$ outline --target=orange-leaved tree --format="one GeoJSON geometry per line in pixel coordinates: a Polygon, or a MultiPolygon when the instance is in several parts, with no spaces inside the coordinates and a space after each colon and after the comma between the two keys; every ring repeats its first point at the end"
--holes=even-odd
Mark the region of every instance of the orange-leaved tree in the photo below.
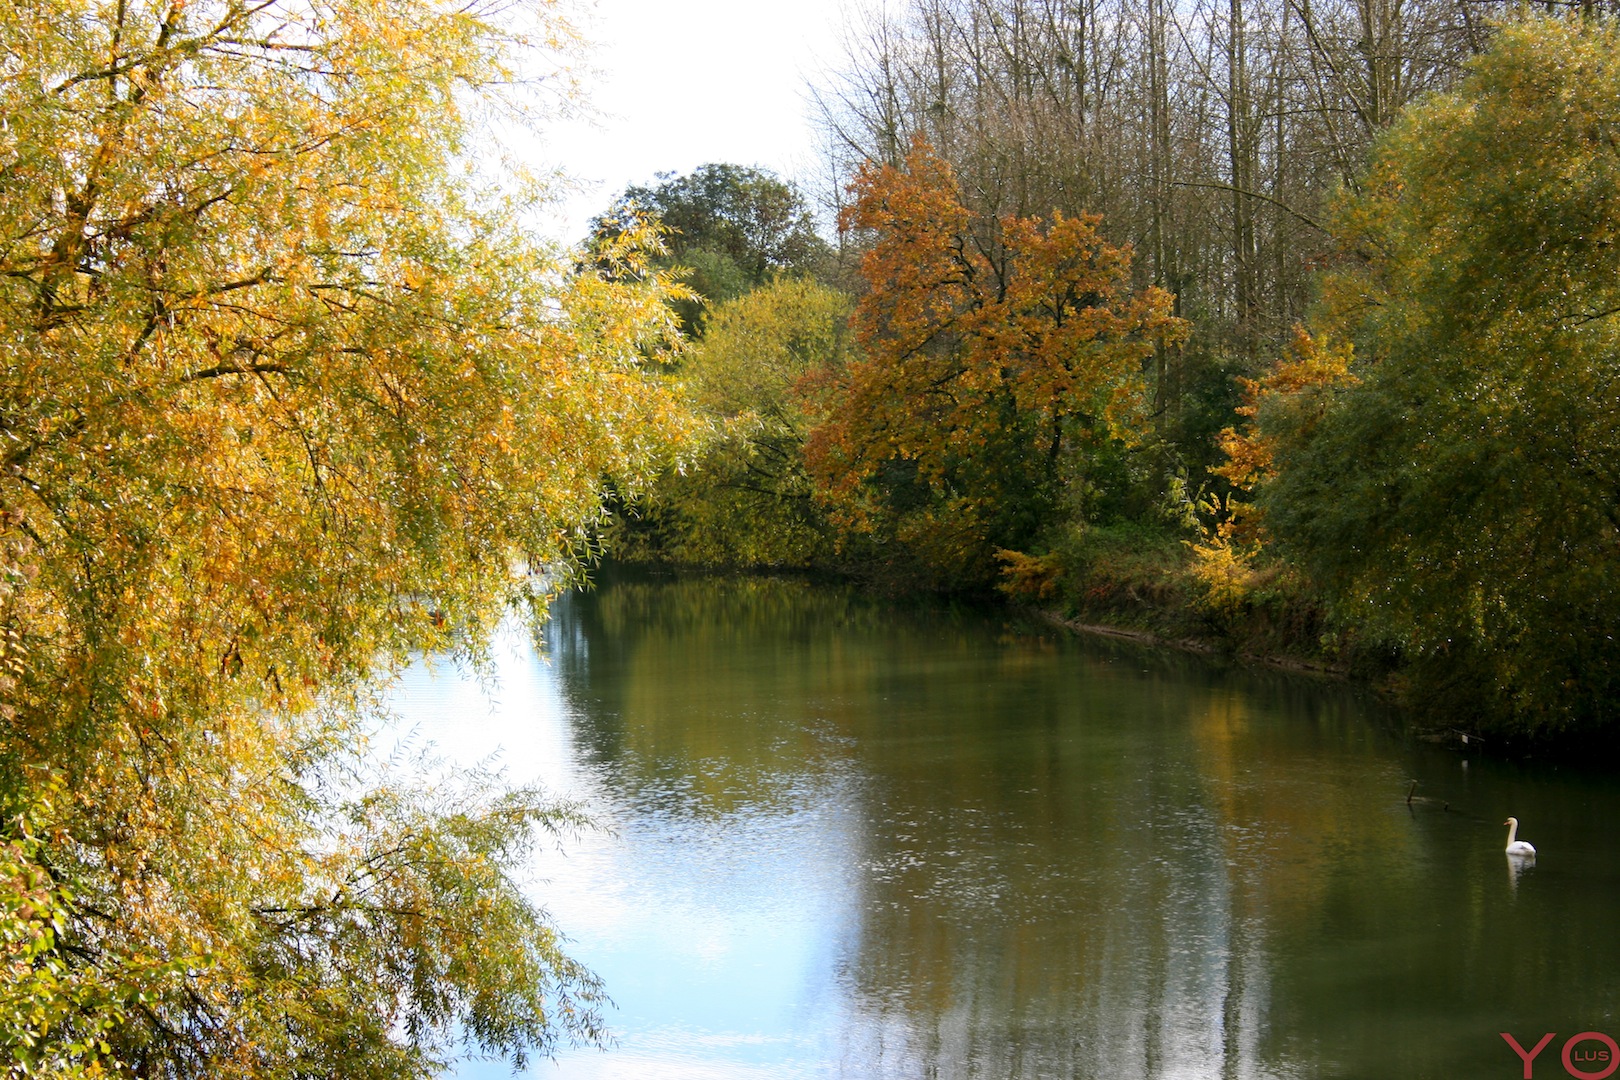
{"type": "MultiPolygon", "coordinates": [[[[1276,433],[1262,429],[1258,419],[1262,407],[1288,408],[1294,415],[1293,430],[1307,436],[1327,408],[1328,394],[1335,388],[1354,385],[1358,380],[1350,371],[1352,348],[1350,341],[1325,333],[1313,334],[1296,325],[1288,351],[1269,373],[1258,379],[1238,378],[1244,400],[1235,413],[1248,418],[1242,429],[1228,426],[1216,438],[1227,462],[1210,470],[1230,483],[1235,492],[1247,496],[1275,472],[1276,433]]],[[[1215,540],[1259,542],[1260,532],[1257,509],[1235,494],[1227,498],[1225,511],[1215,528],[1215,540]]]]}
{"type": "Polygon", "coordinates": [[[1330,407],[1335,391],[1355,385],[1359,380],[1351,371],[1353,343],[1326,331],[1313,334],[1297,324],[1287,351],[1268,373],[1256,379],[1238,378],[1243,403],[1234,411],[1247,419],[1240,425],[1223,428],[1216,440],[1227,461],[1209,471],[1228,482],[1230,489],[1217,503],[1217,520],[1200,542],[1192,542],[1192,573],[1204,592],[1197,604],[1207,615],[1223,621],[1240,618],[1260,582],[1282,570],[1282,564],[1267,556],[1263,509],[1251,501],[1256,491],[1277,474],[1276,455],[1289,449],[1288,444],[1307,439],[1330,407]],[[1277,432],[1278,419],[1287,417],[1287,440],[1277,432]],[[1272,423],[1262,423],[1263,411],[1272,423]]]}
{"type": "Polygon", "coordinates": [[[965,207],[949,166],[919,139],[901,167],[870,163],[858,172],[840,226],[871,237],[861,270],[869,288],[853,318],[864,357],[819,390],[825,418],[807,440],[807,464],[836,521],[847,528],[899,543],[941,580],[973,585],[994,571],[996,549],[1017,549],[1035,542],[1064,500],[1065,489],[1083,481],[1083,449],[1111,439],[1134,439],[1145,416],[1144,361],[1185,334],[1186,324],[1171,315],[1172,296],[1157,288],[1131,289],[1131,250],[1104,241],[1098,216],[984,219],[965,207]]]}

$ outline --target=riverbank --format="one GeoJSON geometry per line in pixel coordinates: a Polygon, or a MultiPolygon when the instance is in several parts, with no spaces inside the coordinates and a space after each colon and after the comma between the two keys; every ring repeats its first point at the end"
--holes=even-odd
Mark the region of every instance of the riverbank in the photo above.
{"type": "MultiPolygon", "coordinates": [[[[1103,636],[1360,685],[1410,716],[1413,737],[1473,753],[1485,746],[1494,757],[1571,759],[1596,754],[1610,759],[1620,748],[1620,740],[1606,733],[1517,728],[1507,723],[1490,723],[1468,665],[1444,656],[1413,663],[1330,622],[1322,601],[1298,575],[1277,564],[1255,567],[1235,563],[1216,574],[1186,540],[1167,532],[1123,525],[1085,528],[1040,556],[1005,555],[1006,571],[997,596],[975,591],[976,598],[1003,604],[1020,615],[1077,634],[1103,636]]],[[[686,567],[637,563],[641,569],[661,574],[803,573],[824,580],[843,580],[898,599],[916,593],[905,582],[860,568],[820,569],[686,567]]]]}
{"type": "Polygon", "coordinates": [[[1410,717],[1410,734],[1421,741],[1508,759],[1609,760],[1620,758],[1620,735],[1611,724],[1586,730],[1493,718],[1488,682],[1464,652],[1409,658],[1330,620],[1325,605],[1305,580],[1281,564],[1255,566],[1198,557],[1192,543],[1134,526],[1088,528],[1040,559],[1017,563],[1002,592],[1028,614],[1076,633],[1107,636],[1360,684],[1410,717]]]}
{"type": "Polygon", "coordinates": [[[1110,625],[1104,622],[1087,622],[1065,616],[1055,611],[1024,605],[1014,605],[1024,614],[1078,634],[1120,638],[1155,647],[1176,649],[1206,655],[1228,655],[1241,662],[1264,665],[1291,671],[1347,680],[1353,676],[1347,664],[1308,660],[1293,656],[1231,650],[1214,641],[1190,637],[1170,638],[1146,631],[1110,625]]]}
{"type": "MultiPolygon", "coordinates": [[[[1297,578],[1275,570],[1254,573],[1241,583],[1227,582],[1217,595],[1200,576],[1191,546],[1178,534],[1128,525],[1087,527],[1039,557],[1004,553],[1005,569],[1000,587],[964,591],[960,595],[1009,607],[1025,616],[1079,633],[1114,637],[1284,669],[1339,678],[1374,677],[1381,673],[1374,664],[1357,664],[1358,654],[1328,630],[1324,610],[1297,578]]],[[[941,591],[919,585],[917,576],[864,563],[833,567],[730,566],[698,565],[655,559],[630,559],[604,565],[656,575],[795,574],[817,580],[850,582],[875,593],[899,598],[941,591]]]]}
{"type": "Polygon", "coordinates": [[[1176,534],[1129,525],[1078,530],[1039,558],[1005,558],[1009,568],[1000,591],[1016,604],[1032,609],[1046,619],[1080,633],[1099,633],[1298,671],[1342,677],[1387,675],[1387,666],[1329,626],[1324,607],[1303,581],[1280,566],[1259,569],[1235,564],[1215,574],[1209,561],[1197,558],[1191,544],[1176,534]]]}

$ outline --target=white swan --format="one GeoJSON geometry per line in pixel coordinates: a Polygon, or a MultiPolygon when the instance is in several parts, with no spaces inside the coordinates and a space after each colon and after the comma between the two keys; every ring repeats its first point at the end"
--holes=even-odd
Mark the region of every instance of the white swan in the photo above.
{"type": "Polygon", "coordinates": [[[1515,855],[1532,857],[1536,856],[1536,850],[1530,843],[1516,839],[1516,834],[1518,823],[1517,818],[1509,817],[1504,823],[1509,827],[1508,840],[1505,850],[1508,855],[1515,855]]]}

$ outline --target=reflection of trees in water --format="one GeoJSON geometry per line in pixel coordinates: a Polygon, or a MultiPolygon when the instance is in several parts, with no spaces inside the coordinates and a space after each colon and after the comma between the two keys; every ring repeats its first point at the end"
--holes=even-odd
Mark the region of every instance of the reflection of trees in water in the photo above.
{"type": "MultiPolygon", "coordinates": [[[[1026,634],[966,612],[889,610],[848,592],[783,579],[623,584],[560,605],[547,639],[575,714],[575,736],[623,799],[649,801],[668,813],[790,812],[806,803],[803,786],[840,794],[857,882],[841,978],[848,999],[842,1059],[868,1075],[1206,1077],[1440,1075],[1471,1062],[1488,1069],[1500,1048],[1489,1040],[1524,993],[1545,997],[1552,1031],[1620,1002],[1608,893],[1574,901],[1574,923],[1543,911],[1549,867],[1510,891],[1495,830],[1484,838],[1466,807],[1498,799],[1501,781],[1476,774],[1478,789],[1452,797],[1456,812],[1414,817],[1403,802],[1408,764],[1364,707],[1336,689],[1221,669],[1182,656],[1026,634]],[[1524,941],[1505,949],[1497,938],[1507,917],[1524,941]]],[[[1568,806],[1542,805],[1543,820],[1615,804],[1611,785],[1568,789],[1568,806]]]]}
{"type": "Polygon", "coordinates": [[[887,1056],[935,1062],[938,1076],[1258,1076],[1267,994],[1262,935],[1238,904],[1223,844],[1224,822],[1202,802],[1201,754],[1182,717],[1199,692],[1153,692],[1156,676],[1071,655],[1063,659],[1072,676],[1022,688],[1023,717],[982,715],[976,729],[988,750],[972,768],[949,768],[962,747],[943,747],[938,755],[898,753],[886,756],[871,789],[888,807],[876,810],[860,947],[849,973],[861,1022],[850,1027],[856,1053],[872,1053],[881,1031],[887,1056]]]}
{"type": "Polygon", "coordinates": [[[991,639],[983,620],[938,606],[909,612],[865,600],[855,592],[790,578],[699,579],[616,582],[595,592],[566,597],[555,606],[545,641],[574,719],[575,738],[593,763],[625,775],[635,789],[660,784],[693,810],[715,814],[771,801],[771,790],[826,771],[847,756],[851,709],[861,714],[895,672],[942,661],[934,649],[943,640],[963,654],[985,650],[991,639]]]}
{"type": "Polygon", "coordinates": [[[1452,809],[1389,815],[1415,838],[1416,850],[1390,852],[1370,837],[1353,863],[1340,853],[1322,872],[1321,899],[1311,918],[1279,922],[1274,944],[1276,1028],[1286,1036],[1285,1049],[1302,1054],[1317,1046],[1364,1047],[1355,1068],[1341,1075],[1486,1076],[1521,1067],[1496,1033],[1505,1030],[1566,1035],[1589,1027],[1612,1032],[1620,1005],[1620,946],[1613,905],[1620,872],[1613,859],[1612,823],[1620,816],[1620,793],[1607,777],[1551,776],[1479,758],[1468,771],[1446,754],[1450,783],[1443,790],[1452,809]],[[1563,828],[1557,870],[1543,853],[1535,870],[1515,879],[1502,850],[1504,806],[1534,805],[1540,821],[1563,828]]]}

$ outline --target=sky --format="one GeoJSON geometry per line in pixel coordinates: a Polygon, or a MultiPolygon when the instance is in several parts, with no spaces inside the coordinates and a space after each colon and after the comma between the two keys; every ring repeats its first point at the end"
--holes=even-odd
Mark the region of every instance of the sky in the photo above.
{"type": "Polygon", "coordinates": [[[813,122],[809,86],[822,72],[838,66],[845,16],[859,10],[859,0],[592,0],[581,0],[580,27],[593,46],[584,83],[596,121],[552,123],[532,151],[531,167],[563,166],[582,187],[541,225],[558,240],[575,241],[584,235],[588,222],[630,183],[650,184],[661,170],[685,173],[707,162],[722,162],[761,167],[810,187],[816,180],[819,138],[813,122]]]}

